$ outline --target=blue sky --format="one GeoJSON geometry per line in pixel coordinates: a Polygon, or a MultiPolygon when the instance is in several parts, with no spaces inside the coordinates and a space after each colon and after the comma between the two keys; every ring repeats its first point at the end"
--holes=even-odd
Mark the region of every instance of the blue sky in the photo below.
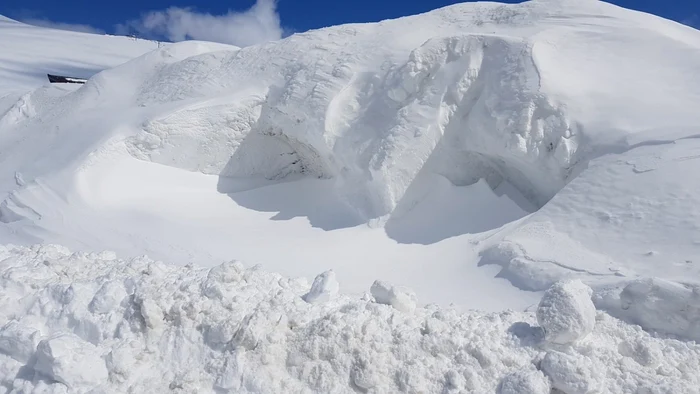
{"type": "MultiPolygon", "coordinates": [[[[215,0],[123,0],[114,2],[87,0],[1,0],[0,5],[0,14],[31,23],[76,30],[124,34],[129,33],[156,38],[174,40],[189,38],[218,40],[231,35],[242,35],[238,44],[246,45],[262,39],[273,39],[279,35],[348,22],[368,22],[418,13],[460,2],[447,0],[365,0],[343,1],[313,0],[278,0],[276,5],[273,0],[256,0],[240,0],[223,1],[215,0]],[[240,28],[233,28],[232,24],[238,24],[240,28]]],[[[611,0],[616,4],[625,7],[645,11],[700,28],[700,0],[611,0]]],[[[513,0],[504,2],[519,2],[513,0]]]]}

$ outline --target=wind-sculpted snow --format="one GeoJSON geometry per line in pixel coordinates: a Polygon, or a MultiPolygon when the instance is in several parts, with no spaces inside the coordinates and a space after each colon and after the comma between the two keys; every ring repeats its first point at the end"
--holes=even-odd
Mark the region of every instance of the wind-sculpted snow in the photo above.
{"type": "MultiPolygon", "coordinates": [[[[560,345],[546,341],[533,312],[463,313],[434,306],[406,309],[381,294],[402,294],[389,284],[377,282],[361,299],[342,295],[325,299],[303,300],[322,286],[302,279],[291,279],[234,261],[209,269],[165,264],[143,257],[123,261],[111,253],[72,253],[61,247],[48,245],[28,247],[0,246],[0,319],[6,323],[0,329],[0,383],[5,390],[55,392],[229,392],[233,393],[322,392],[391,392],[548,393],[551,386],[567,394],[592,392],[609,393],[695,393],[700,385],[700,345],[653,335],[597,311],[591,333],[573,343],[560,345]]],[[[571,296],[581,301],[591,292],[580,283],[560,285],[540,308],[549,328],[555,318],[557,330],[577,331],[582,305],[552,310],[571,296]]],[[[319,277],[332,282],[327,271],[319,277]]]]}
{"type": "MultiPolygon", "coordinates": [[[[566,119],[538,92],[539,80],[527,39],[473,35],[431,39],[409,53],[407,61],[382,69],[350,72],[354,68],[370,68],[365,58],[339,56],[334,64],[332,51],[321,63],[305,64],[305,59],[291,59],[279,65],[257,66],[250,57],[264,58],[260,53],[266,47],[221,54],[202,54],[165,67],[141,87],[137,102],[148,103],[194,98],[213,80],[220,84],[207,101],[184,105],[174,113],[145,122],[142,132],[126,141],[134,156],[190,170],[225,176],[262,176],[276,179],[295,172],[335,180],[340,194],[369,219],[391,213],[423,167],[432,160],[430,169],[458,184],[469,184],[489,175],[496,184],[505,178],[538,205],[546,201],[564,185],[574,162],[577,145],[566,119]],[[482,164],[455,162],[457,157],[469,155],[482,164]],[[256,163],[245,158],[264,157],[256,163]],[[444,137],[450,144],[441,143],[444,137]],[[228,86],[231,92],[222,92],[228,86]]],[[[267,50],[306,53],[309,39],[293,37],[267,50]]]]}
{"type": "Polygon", "coordinates": [[[296,35],[282,41],[239,50],[233,47],[186,43],[168,46],[94,78],[81,90],[65,98],[62,105],[85,111],[89,108],[121,107],[134,102],[146,110],[123,109],[143,119],[139,133],[125,140],[133,156],[180,168],[226,176],[250,175],[277,178],[297,172],[335,180],[339,193],[368,219],[390,214],[422,169],[430,162],[430,171],[446,176],[456,184],[469,184],[488,176],[494,184],[507,179],[537,206],[547,201],[564,185],[577,158],[578,139],[563,112],[539,91],[540,77],[532,57],[533,33],[543,28],[513,26],[520,36],[482,34],[486,24],[501,23],[503,15],[546,15],[544,5],[530,4],[512,10],[496,7],[487,15],[470,15],[484,19],[478,23],[445,10],[422,16],[364,26],[344,26],[296,35]],[[403,34],[403,24],[421,17],[433,23],[420,33],[403,34]],[[474,32],[464,36],[463,26],[471,26],[474,32]]]}
{"type": "Polygon", "coordinates": [[[3,43],[3,49],[0,55],[0,116],[6,108],[2,100],[9,91],[10,96],[19,97],[27,91],[48,84],[47,74],[56,74],[70,77],[87,78],[105,69],[116,66],[160,47],[162,45],[154,41],[102,34],[102,35],[52,29],[29,25],[0,16],[0,39],[3,43]]]}

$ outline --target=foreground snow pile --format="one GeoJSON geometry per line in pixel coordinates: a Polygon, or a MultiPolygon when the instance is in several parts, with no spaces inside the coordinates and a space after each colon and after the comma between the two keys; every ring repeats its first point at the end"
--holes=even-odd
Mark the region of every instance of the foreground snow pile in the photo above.
{"type": "Polygon", "coordinates": [[[63,392],[105,391],[110,392],[320,392],[483,392],[548,394],[553,387],[567,394],[595,392],[626,393],[693,393],[700,387],[700,345],[655,336],[601,312],[591,315],[587,289],[581,282],[565,282],[546,294],[537,313],[546,329],[535,326],[535,313],[461,313],[432,306],[399,311],[388,294],[402,294],[406,291],[382,282],[374,283],[372,294],[387,294],[376,301],[368,294],[361,299],[337,295],[325,301],[307,294],[336,294],[334,275],[327,271],[311,286],[307,281],[290,279],[232,262],[209,269],[168,265],[142,257],[123,262],[110,253],[92,254],[74,253],[58,246],[0,247],[0,321],[6,322],[0,330],[0,384],[5,390],[63,392]],[[558,344],[545,340],[551,327],[578,333],[581,325],[593,330],[558,344]],[[561,319],[553,325],[554,309],[561,319]]]}

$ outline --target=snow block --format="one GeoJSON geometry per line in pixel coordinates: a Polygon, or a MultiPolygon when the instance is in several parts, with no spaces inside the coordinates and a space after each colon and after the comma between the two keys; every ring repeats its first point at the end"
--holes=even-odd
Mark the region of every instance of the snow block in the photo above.
{"type": "Polygon", "coordinates": [[[497,394],[550,394],[551,390],[551,385],[549,380],[541,371],[531,370],[520,370],[505,376],[500,382],[496,391],[497,394]]]}
{"type": "Polygon", "coordinates": [[[231,285],[243,279],[243,274],[245,270],[243,263],[236,260],[233,260],[212,268],[208,272],[206,281],[203,283],[202,288],[203,293],[206,297],[214,299],[218,298],[219,299],[223,298],[227,290],[226,289],[231,287],[231,285]]]}
{"type": "Polygon", "coordinates": [[[390,305],[396,309],[403,312],[410,313],[416,309],[416,296],[411,290],[403,287],[392,286],[385,282],[377,280],[372,284],[370,291],[376,302],[382,304],[390,305]]]}
{"type": "Polygon", "coordinates": [[[322,273],[316,276],[309,292],[302,297],[308,303],[322,302],[331,300],[337,296],[339,290],[339,286],[334,271],[330,270],[322,273]]]}
{"type": "Polygon", "coordinates": [[[58,334],[58,335],[40,342],[37,347],[35,370],[73,389],[80,386],[94,387],[106,382],[108,378],[108,371],[104,361],[100,356],[97,348],[93,345],[72,334],[58,334]]]}
{"type": "Polygon", "coordinates": [[[377,303],[389,305],[391,303],[390,296],[391,285],[385,282],[378,280],[376,280],[371,287],[370,290],[371,295],[372,295],[377,303]]]}
{"type": "Polygon", "coordinates": [[[566,394],[585,394],[595,392],[599,389],[599,384],[602,380],[604,371],[607,366],[601,366],[602,370],[597,369],[592,365],[588,359],[582,356],[574,356],[559,352],[553,351],[547,353],[540,364],[541,371],[552,381],[552,387],[566,394]]]}
{"type": "Polygon", "coordinates": [[[7,323],[0,331],[0,353],[3,353],[20,362],[27,362],[33,354],[37,344],[37,339],[41,333],[14,320],[7,323]]]}
{"type": "Polygon", "coordinates": [[[567,344],[583,338],[594,329],[596,314],[596,309],[591,299],[592,289],[579,280],[571,280],[556,283],[546,291],[539,304],[536,314],[538,322],[544,330],[546,341],[559,344],[567,344]]]}
{"type": "Polygon", "coordinates": [[[103,284],[97,292],[88,306],[90,311],[97,314],[104,314],[109,312],[120,304],[121,302],[127,295],[126,291],[122,283],[115,281],[110,281],[103,284]]]}

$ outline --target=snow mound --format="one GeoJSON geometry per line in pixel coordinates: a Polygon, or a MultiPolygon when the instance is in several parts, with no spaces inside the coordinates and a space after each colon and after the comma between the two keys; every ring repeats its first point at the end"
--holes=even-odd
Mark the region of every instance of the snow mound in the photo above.
{"type": "Polygon", "coordinates": [[[596,309],[591,299],[592,289],[576,279],[575,281],[557,282],[544,293],[536,312],[538,322],[544,330],[545,340],[558,344],[567,344],[583,338],[594,329],[596,314],[596,309]]]}
{"type": "Polygon", "coordinates": [[[90,34],[70,31],[49,29],[25,24],[0,16],[0,39],[3,43],[3,50],[0,54],[0,115],[6,108],[2,102],[5,95],[11,92],[10,96],[21,95],[32,89],[48,84],[47,74],[57,74],[71,77],[88,78],[101,71],[118,65],[158,48],[160,44],[153,41],[117,36],[90,34]]]}
{"type": "Polygon", "coordinates": [[[605,392],[696,392],[700,384],[700,345],[654,336],[602,313],[590,335],[563,349],[549,349],[550,343],[537,340],[534,313],[505,312],[488,314],[473,311],[464,313],[432,306],[405,312],[366,300],[340,295],[332,300],[310,304],[301,299],[309,287],[306,280],[290,279],[233,261],[210,269],[169,265],[142,257],[126,261],[117,259],[113,253],[71,253],[63,247],[47,245],[30,247],[0,246],[0,320],[9,322],[0,330],[0,384],[11,391],[78,392],[168,392],[175,390],[206,392],[266,393],[281,392],[454,392],[547,393],[550,385],[566,393],[582,393],[598,388],[605,392]]]}
{"type": "Polygon", "coordinates": [[[641,278],[633,281],[625,285],[622,290],[614,289],[601,292],[594,297],[597,306],[607,311],[614,316],[650,330],[673,335],[691,340],[700,341],[700,285],[685,285],[657,278],[641,278]]]}

